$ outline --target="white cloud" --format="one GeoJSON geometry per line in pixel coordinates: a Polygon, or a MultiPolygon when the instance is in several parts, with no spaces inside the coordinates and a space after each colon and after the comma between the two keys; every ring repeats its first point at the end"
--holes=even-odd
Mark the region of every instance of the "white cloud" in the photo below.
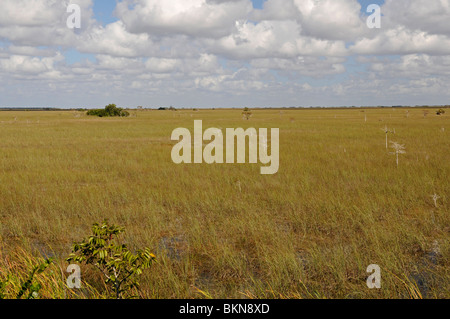
{"type": "Polygon", "coordinates": [[[2,0],[2,10],[0,10],[0,26],[4,27],[11,25],[23,27],[44,27],[50,24],[54,25],[59,21],[61,21],[64,5],[61,1],[49,0],[2,0]]]}
{"type": "Polygon", "coordinates": [[[377,54],[388,54],[395,55],[402,54],[423,53],[441,55],[446,55],[450,54],[450,38],[443,35],[430,34],[424,31],[416,30],[410,30],[403,26],[401,26],[381,32],[373,38],[364,38],[356,42],[354,46],[351,48],[350,52],[358,54],[364,54],[368,55],[377,54]]]}
{"type": "Polygon", "coordinates": [[[450,25],[449,21],[450,13],[450,0],[437,0],[417,1],[395,0],[387,0],[382,10],[386,20],[386,25],[389,27],[394,27],[400,25],[412,30],[418,30],[426,32],[430,34],[438,34],[450,36],[450,25]]]}
{"type": "Polygon", "coordinates": [[[306,35],[323,39],[342,40],[352,40],[364,34],[367,30],[365,22],[360,15],[361,6],[357,1],[351,0],[293,0],[300,13],[300,22],[306,35]]]}
{"type": "Polygon", "coordinates": [[[56,76],[58,73],[55,68],[56,63],[63,60],[64,58],[61,54],[57,54],[56,56],[50,57],[41,58],[21,55],[11,55],[7,58],[0,58],[0,72],[5,73],[9,73],[19,77],[22,75],[36,75],[40,76],[44,75],[51,76],[56,76]]]}
{"type": "Polygon", "coordinates": [[[297,74],[317,78],[321,78],[328,75],[345,73],[345,68],[343,64],[346,59],[344,58],[329,58],[323,59],[315,57],[299,57],[296,59],[281,59],[277,58],[267,59],[254,59],[251,64],[254,68],[260,68],[268,70],[276,70],[281,72],[281,74],[297,74]]]}
{"type": "Polygon", "coordinates": [[[383,8],[382,29],[368,30],[358,0],[267,0],[262,10],[253,9],[250,0],[126,0],[119,2],[116,11],[118,21],[104,25],[93,18],[93,0],[64,1],[50,0],[2,0],[0,14],[0,83],[3,101],[34,101],[34,97],[70,104],[75,100],[88,101],[84,105],[112,99],[138,105],[150,100],[154,103],[185,104],[192,106],[223,106],[271,104],[281,106],[285,105],[406,104],[403,100],[444,101],[449,98],[450,86],[450,0],[409,1],[405,0],[387,0],[383,8]],[[72,1],[82,7],[82,30],[71,30],[66,27],[66,5],[72,1]],[[63,54],[67,50],[89,54],[89,58],[74,63],[63,54]],[[46,95],[38,92],[53,92],[46,95]]]}
{"type": "Polygon", "coordinates": [[[68,3],[75,3],[79,5],[82,11],[82,28],[81,32],[88,31],[96,23],[93,19],[92,4],[92,0],[63,1],[53,0],[2,0],[0,14],[0,37],[12,42],[17,45],[30,46],[51,46],[55,45],[70,46],[78,41],[75,30],[67,28],[67,19],[69,15],[66,10],[68,3]]]}
{"type": "Polygon", "coordinates": [[[361,16],[360,12],[361,6],[357,1],[351,0],[269,0],[264,3],[263,9],[253,12],[252,17],[258,21],[271,20],[291,21],[296,21],[304,36],[309,36],[321,39],[332,40],[353,40],[367,32],[365,21],[361,16]]]}
{"type": "Polygon", "coordinates": [[[394,78],[399,76],[418,79],[423,79],[428,76],[432,77],[443,76],[450,76],[450,56],[432,56],[424,54],[413,54],[409,55],[406,55],[394,60],[388,59],[372,59],[371,69],[378,74],[378,76],[382,75],[386,77],[394,78]]]}
{"type": "Polygon", "coordinates": [[[252,3],[248,0],[173,0],[169,1],[147,0],[127,0],[118,4],[116,12],[119,18],[123,20],[128,30],[134,33],[146,33],[158,35],[183,34],[196,37],[200,36],[209,37],[214,37],[226,35],[233,29],[236,20],[245,19],[252,8],[252,3]]]}
{"type": "Polygon", "coordinates": [[[236,32],[217,41],[217,45],[213,50],[236,59],[245,59],[269,57],[295,58],[301,55],[322,55],[337,56],[346,55],[345,43],[341,41],[333,41],[323,40],[311,37],[306,37],[301,35],[301,28],[295,21],[289,20],[287,21],[263,21],[257,24],[249,23],[237,23],[236,28],[236,32]]]}
{"type": "Polygon", "coordinates": [[[105,27],[97,25],[92,28],[89,33],[82,34],[74,45],[76,48],[82,52],[98,54],[105,54],[113,56],[126,57],[131,57],[144,56],[152,53],[152,49],[153,43],[147,34],[133,34],[126,31],[124,24],[120,21],[109,24],[105,27]]]}

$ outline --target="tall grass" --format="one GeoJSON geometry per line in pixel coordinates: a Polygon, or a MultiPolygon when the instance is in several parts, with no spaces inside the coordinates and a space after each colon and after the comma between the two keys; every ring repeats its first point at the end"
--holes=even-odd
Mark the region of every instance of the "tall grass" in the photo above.
{"type": "MultiPolygon", "coordinates": [[[[275,110],[252,110],[252,119],[242,120],[242,110],[174,111],[139,111],[136,116],[124,119],[98,119],[71,112],[0,112],[0,222],[0,235],[3,246],[1,269],[25,269],[31,260],[51,253],[58,262],[43,279],[43,298],[66,298],[76,294],[64,288],[64,260],[70,252],[72,243],[86,237],[92,224],[107,218],[113,223],[125,226],[127,231],[124,239],[129,247],[149,247],[156,252],[158,262],[144,277],[139,294],[141,298],[326,298],[446,298],[450,297],[449,252],[449,170],[450,140],[447,135],[448,115],[423,117],[423,110],[412,108],[406,121],[404,112],[388,109],[366,109],[367,121],[362,121],[360,110],[284,110],[282,114],[275,110]],[[259,165],[174,165],[169,154],[174,144],[170,139],[172,130],[178,127],[193,128],[194,119],[202,119],[204,127],[280,128],[280,170],[274,177],[259,175],[259,165]],[[397,170],[395,158],[385,149],[385,138],[379,129],[385,125],[396,128],[396,139],[409,146],[397,170]],[[366,267],[377,263],[382,269],[382,289],[369,290],[366,285],[366,267]],[[434,242],[438,243],[441,252],[433,261],[429,257],[434,242]],[[430,194],[440,194],[439,205],[435,206],[430,194]],[[10,267],[6,257],[19,260],[10,267]]],[[[87,273],[83,279],[99,293],[77,294],[79,298],[101,298],[102,287],[95,274],[87,273]]]]}

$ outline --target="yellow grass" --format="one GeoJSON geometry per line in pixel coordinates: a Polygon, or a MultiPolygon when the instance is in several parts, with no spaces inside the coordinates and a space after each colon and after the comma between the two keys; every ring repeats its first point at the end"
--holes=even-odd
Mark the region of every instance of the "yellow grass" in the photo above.
{"type": "MultiPolygon", "coordinates": [[[[131,247],[149,247],[157,254],[158,263],[145,273],[140,292],[142,298],[450,298],[449,251],[449,211],[450,131],[448,114],[437,117],[433,111],[425,118],[421,109],[410,109],[408,118],[404,109],[289,110],[253,110],[253,118],[242,120],[242,110],[131,111],[133,117],[121,119],[92,118],[75,111],[35,112],[0,112],[0,238],[4,256],[17,257],[18,246],[35,258],[50,254],[56,258],[60,280],[64,283],[64,260],[71,251],[71,244],[89,235],[91,225],[104,219],[126,227],[125,242],[131,247]],[[260,164],[209,165],[205,164],[175,165],[171,159],[171,131],[178,127],[193,129],[194,119],[203,120],[203,127],[280,128],[280,169],[276,175],[260,175],[260,164]],[[377,263],[382,269],[382,289],[369,290],[366,285],[366,267],[377,263]],[[406,145],[406,154],[400,154],[398,169],[395,156],[385,149],[385,125],[397,133],[389,135],[389,140],[406,145]],[[433,193],[440,196],[436,208],[432,198],[433,193]]],[[[64,288],[55,283],[55,294],[47,287],[44,294],[45,298],[64,298],[64,288]]],[[[101,290],[95,276],[84,276],[87,282],[101,290]]],[[[3,256],[0,268],[6,268],[3,256]]]]}

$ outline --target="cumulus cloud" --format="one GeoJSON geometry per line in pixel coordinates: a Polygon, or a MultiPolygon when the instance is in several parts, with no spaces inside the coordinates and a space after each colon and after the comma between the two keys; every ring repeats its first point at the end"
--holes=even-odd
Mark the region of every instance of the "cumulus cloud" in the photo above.
{"type": "Polygon", "coordinates": [[[412,54],[403,56],[396,59],[387,59],[373,58],[371,65],[371,70],[375,72],[379,75],[386,77],[394,78],[399,76],[417,79],[429,76],[433,77],[440,76],[450,76],[450,56],[432,56],[425,54],[412,54]]]}
{"type": "Polygon", "coordinates": [[[405,0],[386,0],[385,4],[382,8],[383,17],[381,29],[370,32],[364,37],[357,40],[351,52],[359,54],[390,54],[395,55],[402,54],[424,53],[434,55],[446,55],[450,54],[450,23],[447,22],[450,15],[450,0],[409,1],[405,0]]]}
{"type": "Polygon", "coordinates": [[[252,8],[252,3],[248,0],[173,0],[169,1],[147,0],[129,0],[121,2],[117,6],[116,13],[119,18],[123,20],[129,31],[135,33],[146,33],[158,35],[183,34],[196,37],[200,36],[211,37],[223,36],[229,33],[233,28],[236,20],[245,19],[252,8]]]}
{"type": "Polygon", "coordinates": [[[312,37],[301,36],[301,27],[294,21],[290,20],[288,21],[263,21],[257,24],[249,23],[236,23],[236,32],[226,37],[222,38],[215,43],[213,50],[237,59],[241,58],[248,59],[253,58],[272,57],[276,58],[283,57],[287,57],[294,58],[300,55],[326,55],[335,56],[346,55],[345,43],[341,41],[334,41],[324,40],[312,37]]]}
{"type": "Polygon", "coordinates": [[[96,23],[93,17],[92,4],[92,0],[72,0],[68,1],[48,0],[2,0],[0,14],[0,38],[6,39],[17,45],[30,46],[70,46],[80,40],[75,31],[67,28],[67,22],[68,14],[66,9],[68,4],[75,3],[79,5],[83,14],[81,15],[82,23],[82,28],[81,32],[88,31],[96,23]]]}
{"type": "Polygon", "coordinates": [[[106,54],[113,56],[126,57],[131,57],[144,56],[152,53],[153,42],[147,34],[134,34],[127,32],[122,21],[118,21],[110,24],[105,27],[99,25],[95,26],[87,33],[81,35],[75,45],[75,46],[79,51],[87,53],[106,54]]]}
{"type": "Polygon", "coordinates": [[[56,67],[58,63],[64,60],[64,58],[60,53],[50,57],[45,57],[41,58],[23,55],[17,55],[13,54],[5,58],[0,58],[0,75],[7,75],[13,79],[22,80],[36,79],[43,80],[62,80],[67,77],[56,67]]]}
{"type": "Polygon", "coordinates": [[[410,30],[403,26],[398,27],[381,32],[376,36],[372,38],[364,38],[356,42],[350,51],[353,53],[370,55],[371,54],[389,54],[396,55],[401,54],[424,53],[440,55],[446,55],[450,54],[450,38],[444,35],[432,34],[419,30],[410,30]]]}
{"type": "Polygon", "coordinates": [[[443,35],[450,36],[450,25],[449,21],[450,13],[450,0],[433,0],[421,1],[387,0],[383,8],[383,13],[385,16],[386,27],[394,27],[400,25],[405,27],[410,30],[417,30],[432,34],[443,35]]]}
{"type": "Polygon", "coordinates": [[[304,33],[311,36],[324,39],[345,40],[353,40],[364,34],[367,30],[365,22],[360,13],[361,6],[357,1],[351,0],[293,0],[300,13],[299,20],[303,27],[304,33]]]}
{"type": "Polygon", "coordinates": [[[359,0],[267,0],[261,9],[254,9],[250,0],[121,0],[114,11],[118,21],[104,24],[94,19],[93,0],[2,0],[0,14],[0,83],[3,101],[13,101],[33,94],[44,99],[49,97],[38,92],[52,91],[56,102],[67,101],[68,106],[74,100],[95,102],[116,98],[124,103],[131,99],[138,105],[150,99],[155,103],[186,104],[193,106],[232,106],[245,104],[252,106],[268,103],[274,106],[300,105],[391,104],[404,104],[413,97],[419,100],[443,101],[449,97],[450,83],[450,0],[409,1],[405,0],[386,0],[382,8],[382,29],[368,29],[359,0]],[[68,29],[66,8],[69,3],[79,4],[82,11],[82,28],[77,30],[68,29]],[[86,54],[90,57],[70,62],[67,51],[86,54]]]}
{"type": "Polygon", "coordinates": [[[267,59],[268,58],[260,59],[256,59],[251,62],[252,67],[260,69],[271,70],[276,70],[286,75],[297,74],[317,78],[321,78],[327,75],[337,74],[341,74],[345,72],[345,68],[343,64],[346,59],[333,57],[324,59],[316,57],[310,57],[299,57],[296,59],[281,59],[277,58],[267,59]]]}

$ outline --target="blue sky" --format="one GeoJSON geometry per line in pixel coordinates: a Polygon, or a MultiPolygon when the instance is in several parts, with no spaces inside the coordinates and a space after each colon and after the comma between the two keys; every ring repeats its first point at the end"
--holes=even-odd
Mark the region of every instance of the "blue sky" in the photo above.
{"type": "Polygon", "coordinates": [[[372,4],[376,4],[381,6],[386,2],[383,0],[358,0],[358,1],[361,5],[361,12],[365,13],[366,15],[367,10],[366,10],[368,6],[372,4]]]}
{"type": "Polygon", "coordinates": [[[134,0],[135,6],[129,7],[113,0],[80,0],[83,28],[72,30],[66,27],[67,14],[60,4],[41,0],[20,4],[13,0],[2,0],[0,14],[0,106],[96,107],[110,103],[131,107],[139,105],[150,107],[173,105],[177,107],[257,107],[296,106],[395,105],[450,104],[450,90],[450,1],[430,0],[426,2],[403,0],[303,0],[235,0],[231,1],[183,0],[134,0]],[[382,5],[382,29],[369,29],[366,24],[367,6],[371,4],[382,5]]]}
{"type": "Polygon", "coordinates": [[[117,19],[114,15],[114,11],[116,6],[116,1],[114,0],[95,0],[93,8],[96,20],[102,22],[104,25],[117,21],[117,19]]]}

